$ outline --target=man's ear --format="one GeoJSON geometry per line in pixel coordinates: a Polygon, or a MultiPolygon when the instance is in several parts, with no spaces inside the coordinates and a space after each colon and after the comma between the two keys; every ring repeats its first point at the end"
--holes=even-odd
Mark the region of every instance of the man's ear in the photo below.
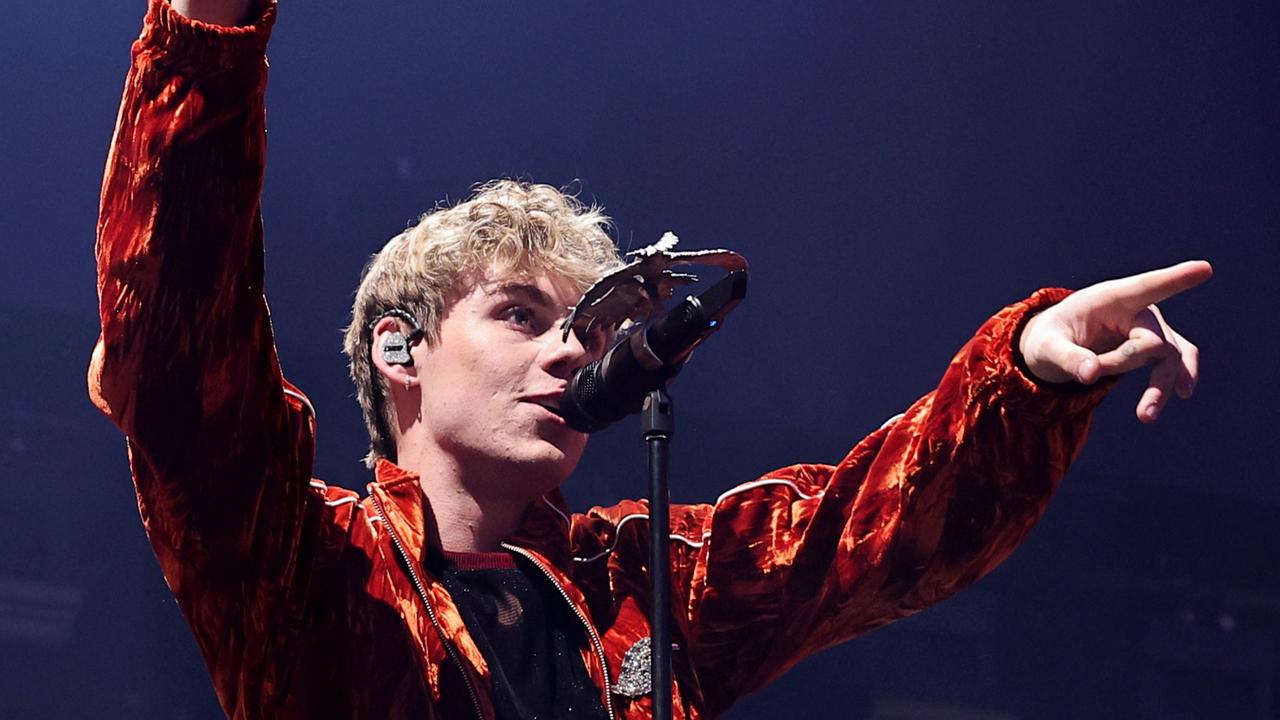
{"type": "Polygon", "coordinates": [[[371,358],[374,367],[387,381],[391,388],[410,388],[418,382],[418,375],[412,355],[411,331],[395,318],[388,316],[377,321],[372,329],[371,358]]]}

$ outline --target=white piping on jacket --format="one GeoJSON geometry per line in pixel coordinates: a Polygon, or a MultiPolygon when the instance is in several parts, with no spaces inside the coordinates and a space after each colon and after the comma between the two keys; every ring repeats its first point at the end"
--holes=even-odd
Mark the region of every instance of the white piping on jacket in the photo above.
{"type": "Polygon", "coordinates": [[[312,417],[315,418],[316,414],[313,406],[307,397],[300,393],[283,387],[284,394],[298,399],[306,408],[312,417]]]}
{"type": "MultiPolygon", "coordinates": [[[[612,552],[617,542],[617,537],[620,533],[622,526],[633,520],[650,518],[649,514],[638,513],[627,515],[620,519],[614,530],[615,539],[613,544],[608,548],[590,557],[578,557],[576,556],[572,559],[577,562],[591,562],[607,555],[612,552]]],[[[684,536],[672,532],[669,536],[671,540],[677,540],[686,544],[692,547],[698,548],[703,545],[703,541],[695,541],[684,536]]]]}
{"type": "MultiPolygon", "coordinates": [[[[733,495],[753,489],[770,485],[785,485],[791,488],[794,493],[806,500],[821,496],[821,492],[811,495],[804,492],[792,481],[778,478],[763,478],[734,487],[720,495],[713,506],[713,512],[724,500],[733,495]]],[[[619,532],[624,524],[634,519],[649,519],[649,514],[630,514],[622,518],[615,527],[614,542],[606,549],[590,557],[573,557],[575,562],[592,562],[608,555],[615,549],[619,532]]],[[[672,532],[669,537],[673,540],[677,540],[695,548],[699,548],[703,546],[709,533],[704,533],[701,539],[696,541],[672,532]]]]}
{"type": "MultiPolygon", "coordinates": [[[[358,496],[349,496],[330,501],[327,500],[323,503],[328,507],[336,507],[354,503],[356,512],[364,511],[364,517],[371,530],[376,533],[374,526],[374,522],[381,522],[381,518],[369,513],[363,504],[359,502],[358,496]]],[[[309,481],[310,487],[323,491],[327,490],[327,486],[324,482],[313,479],[309,481]]]]}
{"type": "Polygon", "coordinates": [[[895,423],[899,420],[905,416],[905,413],[899,413],[893,416],[888,419],[881,425],[879,429],[883,429],[895,423]]]}

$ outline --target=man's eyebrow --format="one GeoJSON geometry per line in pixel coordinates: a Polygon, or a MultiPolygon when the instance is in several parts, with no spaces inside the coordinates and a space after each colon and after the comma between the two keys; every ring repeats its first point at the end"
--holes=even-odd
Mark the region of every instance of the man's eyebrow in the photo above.
{"type": "Polygon", "coordinates": [[[501,295],[522,296],[532,303],[543,307],[554,308],[555,304],[549,295],[536,286],[528,283],[509,282],[498,285],[494,290],[494,295],[501,295]]]}

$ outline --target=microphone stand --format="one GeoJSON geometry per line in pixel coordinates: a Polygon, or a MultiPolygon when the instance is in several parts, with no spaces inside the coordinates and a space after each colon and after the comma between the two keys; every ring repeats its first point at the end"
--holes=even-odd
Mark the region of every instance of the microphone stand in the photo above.
{"type": "MultiPolygon", "coordinates": [[[[662,384],[647,394],[641,410],[642,433],[648,448],[649,483],[651,611],[650,664],[653,705],[653,720],[672,720],[672,705],[670,539],[670,498],[668,482],[669,445],[674,429],[674,403],[662,384]]],[[[741,270],[731,272],[698,297],[690,296],[671,312],[686,319],[685,327],[691,328],[698,336],[680,359],[681,364],[695,346],[717,329],[726,316],[746,295],[747,273],[741,270]]]]}
{"type": "Polygon", "coordinates": [[[674,411],[672,399],[662,388],[651,391],[646,398],[642,411],[642,433],[648,447],[650,532],[651,628],[650,662],[654,720],[672,720],[672,699],[670,583],[669,512],[670,501],[668,481],[669,442],[674,432],[674,411]]]}
{"type": "MultiPolygon", "coordinates": [[[[700,295],[691,296],[667,313],[653,334],[648,327],[615,346],[602,358],[576,372],[562,396],[560,410],[570,426],[582,432],[593,432],[637,410],[634,398],[646,391],[641,407],[642,433],[648,449],[650,533],[649,569],[651,586],[649,657],[654,720],[672,720],[670,533],[670,499],[668,485],[669,443],[674,431],[673,401],[664,389],[696,347],[717,330],[729,312],[745,297],[748,277],[744,260],[734,254],[742,264],[700,295]]],[[[628,282],[633,279],[615,273],[613,283],[628,282]]],[[[602,280],[584,298],[601,289],[602,280]]],[[[608,298],[610,286],[601,295],[608,298]]],[[[688,253],[701,257],[706,253],[688,253]]]]}

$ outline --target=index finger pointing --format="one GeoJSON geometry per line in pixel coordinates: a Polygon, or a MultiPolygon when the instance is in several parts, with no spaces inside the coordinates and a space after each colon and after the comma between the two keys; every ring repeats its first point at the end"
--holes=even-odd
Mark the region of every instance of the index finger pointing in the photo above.
{"type": "Polygon", "coordinates": [[[1189,261],[1115,280],[1114,291],[1118,299],[1136,311],[1195,287],[1208,280],[1213,274],[1212,266],[1206,260],[1189,261]]]}

